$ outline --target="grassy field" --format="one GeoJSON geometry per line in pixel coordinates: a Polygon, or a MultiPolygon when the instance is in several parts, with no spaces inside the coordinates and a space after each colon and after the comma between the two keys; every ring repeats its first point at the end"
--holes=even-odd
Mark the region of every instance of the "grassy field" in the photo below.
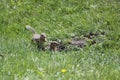
{"type": "Polygon", "coordinates": [[[0,56],[0,80],[120,80],[120,0],[0,0],[0,56]],[[30,25],[35,28],[38,33],[42,33],[43,32],[47,34],[47,39],[52,40],[61,39],[59,40],[67,41],[71,40],[71,37],[74,36],[83,37],[83,35],[90,33],[88,32],[104,31],[105,35],[101,37],[101,36],[96,37],[97,44],[90,46],[89,45],[83,48],[78,51],[72,51],[64,52],[66,51],[58,52],[53,52],[48,50],[46,51],[38,51],[35,45],[31,44],[31,39],[32,33],[24,28],[26,25],[30,25]]]}

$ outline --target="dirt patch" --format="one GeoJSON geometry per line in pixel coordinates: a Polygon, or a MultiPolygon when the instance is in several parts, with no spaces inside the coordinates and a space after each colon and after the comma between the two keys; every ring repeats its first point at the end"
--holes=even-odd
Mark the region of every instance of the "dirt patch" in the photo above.
{"type": "Polygon", "coordinates": [[[49,50],[57,51],[61,51],[59,52],[64,51],[76,51],[80,50],[80,49],[85,47],[86,46],[90,46],[104,42],[103,35],[105,38],[106,35],[104,31],[100,32],[96,31],[98,32],[94,32],[90,31],[90,32],[84,35],[83,36],[83,37],[76,36],[72,36],[70,40],[71,41],[61,41],[63,40],[56,41],[58,40],[52,41],[51,40],[50,45],[44,46],[47,47],[46,50],[50,49],[49,50]],[[57,45],[54,46],[54,44],[56,44],[57,42],[57,45]]]}

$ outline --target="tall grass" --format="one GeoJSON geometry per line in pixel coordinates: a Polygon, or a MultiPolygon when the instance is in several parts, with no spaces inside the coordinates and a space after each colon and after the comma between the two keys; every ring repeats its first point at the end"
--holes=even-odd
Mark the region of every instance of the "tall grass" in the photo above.
{"type": "MultiPolygon", "coordinates": [[[[120,49],[119,51],[120,43],[120,33],[119,35],[120,29],[119,27],[120,23],[120,14],[119,16],[120,1],[118,0],[81,0],[24,0],[1,0],[0,7],[0,54],[5,57],[0,57],[0,80],[37,80],[94,80],[120,80],[120,49]],[[94,32],[99,31],[105,31],[105,38],[103,42],[96,45],[91,46],[87,46],[83,48],[78,51],[58,52],[53,52],[48,50],[44,52],[45,51],[38,51],[35,45],[31,44],[31,40],[32,33],[25,29],[25,25],[30,25],[35,28],[38,33],[46,32],[47,38],[52,40],[59,39],[64,40],[62,41],[70,40],[72,36],[76,35],[80,37],[90,32],[90,31],[94,32]]],[[[103,39],[98,36],[96,40],[103,39]]]]}

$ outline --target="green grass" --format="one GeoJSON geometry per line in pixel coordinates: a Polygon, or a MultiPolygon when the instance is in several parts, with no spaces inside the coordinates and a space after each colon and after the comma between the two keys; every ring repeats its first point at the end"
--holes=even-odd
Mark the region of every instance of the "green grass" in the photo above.
{"type": "Polygon", "coordinates": [[[3,59],[0,55],[0,80],[120,80],[120,27],[120,0],[17,0],[1,0],[0,7],[0,54],[4,55],[3,59]],[[54,40],[56,39],[60,39],[64,41],[71,39],[72,36],[76,35],[81,37],[91,31],[95,32],[96,31],[105,31],[106,35],[102,38],[103,37],[97,37],[96,40],[100,40],[103,39],[103,41],[96,45],[91,46],[87,46],[83,48],[78,51],[59,52],[45,51],[38,51],[34,45],[30,41],[32,34],[31,32],[26,30],[25,27],[26,25],[30,25],[35,28],[38,33],[46,32],[48,39],[54,40]],[[65,72],[61,72],[64,68],[65,72]]]}

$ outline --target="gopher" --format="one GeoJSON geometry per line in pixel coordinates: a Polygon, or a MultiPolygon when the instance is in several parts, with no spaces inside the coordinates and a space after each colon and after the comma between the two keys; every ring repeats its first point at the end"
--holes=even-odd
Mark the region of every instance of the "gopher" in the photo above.
{"type": "Polygon", "coordinates": [[[34,41],[38,46],[38,48],[44,50],[45,48],[44,49],[44,44],[47,40],[46,39],[46,34],[44,33],[38,34],[35,30],[35,29],[28,25],[26,25],[26,29],[32,31],[33,35],[32,37],[32,41],[34,41]]]}

